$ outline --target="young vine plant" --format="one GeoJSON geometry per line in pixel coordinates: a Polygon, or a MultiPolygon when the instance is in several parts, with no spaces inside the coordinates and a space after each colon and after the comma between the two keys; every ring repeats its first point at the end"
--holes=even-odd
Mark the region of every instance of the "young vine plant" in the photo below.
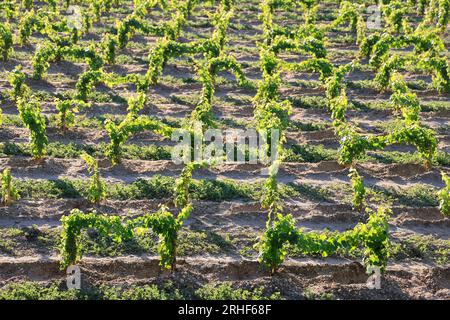
{"type": "Polygon", "coordinates": [[[16,188],[11,174],[10,169],[4,169],[1,175],[1,184],[0,189],[1,203],[6,206],[10,206],[13,202],[20,199],[20,196],[18,191],[16,188]]]}

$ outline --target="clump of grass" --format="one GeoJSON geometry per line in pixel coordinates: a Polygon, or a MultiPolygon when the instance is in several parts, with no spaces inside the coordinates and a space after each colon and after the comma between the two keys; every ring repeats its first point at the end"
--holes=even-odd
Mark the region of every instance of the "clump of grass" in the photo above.
{"type": "Polygon", "coordinates": [[[304,162],[315,163],[323,161],[336,160],[338,157],[338,153],[336,150],[324,148],[322,145],[307,145],[303,146],[299,145],[293,145],[287,152],[285,161],[290,162],[304,162]]]}
{"type": "MultiPolygon", "coordinates": [[[[63,158],[67,159],[78,158],[84,153],[86,153],[97,158],[102,158],[106,157],[106,144],[103,143],[96,146],[92,145],[78,144],[71,142],[66,144],[59,142],[52,142],[47,147],[47,155],[56,158],[63,158]]],[[[144,160],[171,160],[171,148],[167,146],[162,146],[148,145],[142,146],[131,144],[129,145],[124,145],[122,149],[123,153],[122,157],[125,159],[144,160]]],[[[21,143],[13,143],[7,142],[5,143],[0,143],[0,155],[8,156],[31,156],[30,148],[27,144],[21,143]]]]}
{"type": "Polygon", "coordinates": [[[15,228],[2,228],[0,231],[0,253],[12,256],[15,256],[17,253],[17,248],[19,247],[19,243],[20,237],[24,237],[24,233],[21,229],[15,228]]]}
{"type": "Polygon", "coordinates": [[[64,281],[47,283],[26,281],[22,282],[11,283],[0,289],[0,300],[182,300],[191,298],[209,300],[269,300],[282,299],[279,292],[270,293],[262,287],[247,290],[239,288],[233,288],[230,282],[226,282],[211,284],[207,284],[194,291],[189,289],[181,290],[174,285],[172,281],[167,281],[161,284],[129,285],[124,286],[112,285],[106,285],[92,286],[79,290],[71,289],[67,289],[64,281]]]}
{"type": "Polygon", "coordinates": [[[330,126],[326,123],[319,123],[305,122],[295,121],[291,121],[289,127],[290,125],[290,129],[297,131],[319,131],[327,129],[330,126]]]}
{"type": "Polygon", "coordinates": [[[317,186],[313,186],[305,184],[295,184],[293,183],[288,185],[296,192],[300,195],[305,197],[312,201],[324,201],[328,202],[331,201],[331,195],[329,191],[325,188],[322,188],[317,186]]]}
{"type": "Polygon", "coordinates": [[[439,208],[443,215],[448,216],[450,216],[450,177],[442,171],[442,178],[445,184],[445,187],[440,190],[437,195],[439,200],[439,208]]]}
{"type": "Polygon", "coordinates": [[[318,293],[314,291],[310,288],[306,288],[303,293],[304,297],[308,300],[333,300],[335,299],[333,294],[324,292],[322,293],[318,293]]]}
{"type": "MultiPolygon", "coordinates": [[[[192,181],[190,188],[192,199],[200,200],[221,201],[237,199],[252,200],[259,199],[261,191],[262,184],[259,182],[252,183],[238,182],[229,179],[219,180],[201,179],[192,181]]],[[[173,177],[157,175],[147,179],[138,179],[131,183],[125,183],[121,182],[113,183],[106,184],[106,198],[116,200],[166,199],[172,197],[175,180],[173,177]]],[[[16,185],[19,195],[23,198],[41,199],[70,198],[79,198],[88,196],[88,187],[83,179],[70,179],[64,178],[54,180],[32,179],[16,179],[16,185]]],[[[286,186],[279,187],[283,194],[288,197],[293,195],[293,189],[286,186]]]]}
{"type": "Polygon", "coordinates": [[[290,100],[291,103],[294,108],[313,109],[327,109],[328,103],[326,98],[321,96],[306,96],[302,97],[291,97],[290,100]]]}
{"type": "Polygon", "coordinates": [[[172,282],[166,282],[161,288],[154,284],[138,286],[134,285],[126,287],[101,285],[97,287],[92,287],[88,289],[77,290],[73,289],[66,289],[64,283],[48,283],[50,284],[35,282],[21,282],[19,283],[12,283],[0,289],[0,300],[168,300],[183,299],[184,297],[178,289],[174,288],[172,282]]]}
{"type": "Polygon", "coordinates": [[[393,241],[391,247],[391,255],[394,259],[398,259],[400,260],[405,259],[422,260],[427,259],[439,265],[447,265],[450,261],[450,241],[446,240],[438,239],[430,235],[427,236],[423,235],[412,235],[407,237],[393,241]]]}
{"type": "Polygon", "coordinates": [[[391,198],[395,199],[400,204],[408,206],[416,206],[420,207],[427,206],[438,206],[438,201],[437,196],[435,190],[431,187],[423,185],[414,185],[414,186],[403,188],[398,188],[390,187],[388,188],[374,187],[375,191],[378,191],[391,198]]]}
{"type": "Polygon", "coordinates": [[[205,300],[275,300],[280,299],[280,294],[277,292],[269,294],[265,293],[263,287],[254,288],[253,290],[247,290],[240,288],[233,288],[230,282],[226,282],[218,284],[208,284],[201,288],[196,291],[195,294],[198,298],[205,300]]]}

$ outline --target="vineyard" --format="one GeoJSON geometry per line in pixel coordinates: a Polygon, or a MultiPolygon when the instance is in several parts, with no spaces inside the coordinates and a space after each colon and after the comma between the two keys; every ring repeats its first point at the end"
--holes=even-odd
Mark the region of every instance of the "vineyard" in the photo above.
{"type": "Polygon", "coordinates": [[[0,3],[0,265],[0,299],[450,299],[450,0],[297,0],[5,0],[0,3]],[[68,288],[68,270],[77,268],[81,271],[80,288],[68,288]],[[241,136],[250,130],[259,130],[257,149],[241,136]],[[212,150],[223,137],[218,133],[227,132],[225,157],[212,150]],[[379,275],[380,288],[369,287],[368,278],[379,275]],[[174,161],[174,154],[179,154],[183,161],[174,161]],[[204,151],[209,157],[197,158],[204,151]],[[188,143],[179,148],[180,139],[188,143]]]}

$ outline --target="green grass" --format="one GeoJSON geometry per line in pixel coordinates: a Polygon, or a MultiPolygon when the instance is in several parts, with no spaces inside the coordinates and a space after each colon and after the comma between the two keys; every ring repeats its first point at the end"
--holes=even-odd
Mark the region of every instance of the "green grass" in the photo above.
{"type": "MultiPolygon", "coordinates": [[[[262,195],[264,185],[264,181],[249,182],[237,181],[229,179],[201,179],[193,180],[190,186],[191,199],[198,200],[219,202],[239,199],[250,201],[258,201],[262,195]]],[[[70,179],[65,178],[54,180],[32,179],[15,179],[15,185],[22,199],[43,199],[86,198],[88,185],[87,181],[79,179],[70,179]]],[[[146,179],[138,179],[130,183],[118,182],[108,182],[106,190],[107,199],[117,200],[167,199],[172,197],[176,178],[166,176],[156,175],[146,179]]],[[[437,206],[438,202],[435,189],[426,185],[415,185],[404,188],[387,188],[376,186],[369,191],[386,200],[394,200],[399,204],[409,206],[437,206]]],[[[343,190],[335,190],[329,187],[321,187],[305,184],[291,183],[287,184],[279,183],[279,192],[282,199],[304,197],[313,201],[323,201],[332,202],[337,195],[342,192],[350,194],[351,190],[347,188],[343,190]]]]}
{"type": "Polygon", "coordinates": [[[259,287],[252,290],[247,290],[239,288],[233,288],[230,282],[225,282],[218,284],[208,284],[197,290],[195,294],[202,300],[277,300],[281,298],[280,294],[277,292],[270,294],[264,293],[264,287],[259,287]]]}
{"type": "MultiPolygon", "coordinates": [[[[285,162],[294,162],[317,163],[323,161],[338,160],[339,155],[338,150],[324,147],[323,145],[297,145],[293,144],[286,149],[285,162]]],[[[95,145],[87,144],[52,142],[47,147],[47,156],[54,158],[70,159],[79,158],[82,153],[85,152],[97,158],[106,158],[107,144],[103,143],[95,145]]],[[[150,161],[167,160],[171,160],[171,154],[172,148],[168,146],[127,144],[122,147],[122,158],[132,160],[145,160],[150,161]]],[[[390,164],[423,164],[423,160],[419,156],[418,152],[381,151],[383,152],[368,152],[365,156],[361,158],[360,162],[366,162],[390,164]]],[[[0,157],[15,156],[24,156],[31,157],[31,153],[28,144],[24,143],[16,143],[6,142],[0,144],[0,157]]],[[[450,166],[450,153],[439,151],[434,162],[435,165],[450,166]]],[[[242,124],[234,123],[234,127],[244,126],[242,124]]],[[[248,154],[246,158],[248,161],[248,154]]]]}
{"type": "MultiPolygon", "coordinates": [[[[363,156],[362,162],[368,161],[369,162],[389,164],[422,164],[425,162],[419,156],[418,152],[408,153],[410,152],[387,151],[382,152],[369,152],[364,158],[363,156]]],[[[434,165],[449,166],[450,164],[450,154],[446,152],[439,151],[434,161],[434,165]]]]}
{"type": "Polygon", "coordinates": [[[16,250],[19,245],[19,241],[20,237],[24,236],[24,232],[22,230],[15,228],[4,228],[0,229],[0,253],[5,254],[12,256],[16,255],[16,250]]]}
{"type": "Polygon", "coordinates": [[[289,128],[294,131],[307,131],[305,132],[314,131],[319,131],[324,130],[330,127],[331,126],[330,124],[325,122],[315,123],[309,122],[291,121],[289,125],[289,128]]]}
{"type": "Polygon", "coordinates": [[[400,239],[393,239],[391,247],[391,253],[393,258],[399,260],[407,259],[420,260],[426,260],[431,261],[439,265],[448,265],[450,262],[450,240],[439,239],[430,235],[413,235],[400,239]]]}
{"type": "MultiPolygon", "coordinates": [[[[47,147],[47,156],[55,158],[63,158],[67,159],[80,158],[80,155],[85,152],[97,158],[106,158],[107,144],[103,143],[96,145],[77,144],[72,142],[66,144],[59,142],[51,142],[47,147]]],[[[122,159],[145,160],[149,160],[153,161],[160,160],[171,160],[171,148],[167,146],[146,145],[142,146],[133,144],[127,144],[122,147],[122,159]]],[[[13,156],[26,156],[30,157],[31,153],[28,144],[22,143],[0,143],[0,157],[13,156]]]]}
{"type": "MultiPolygon", "coordinates": [[[[217,202],[236,199],[249,200],[259,200],[262,194],[263,182],[245,182],[226,179],[222,180],[214,179],[201,179],[199,180],[193,180],[190,186],[190,191],[192,199],[201,200],[218,201],[217,202]]],[[[21,197],[21,198],[38,199],[79,198],[87,197],[88,184],[85,180],[64,178],[55,180],[33,179],[15,179],[15,185],[21,197]]],[[[160,175],[156,175],[147,179],[138,179],[130,183],[116,182],[109,182],[106,189],[107,199],[116,200],[164,199],[172,197],[175,183],[175,178],[160,175]]],[[[289,198],[297,196],[305,192],[302,188],[306,188],[292,185],[279,184],[279,191],[282,198],[289,198]]]]}
{"type": "Polygon", "coordinates": [[[30,250],[40,253],[49,254],[57,251],[59,244],[59,231],[55,229],[43,228],[39,228],[36,226],[29,226],[31,227],[17,228],[0,228],[0,254],[11,256],[19,256],[25,254],[30,250]]]}
{"type": "Polygon", "coordinates": [[[37,282],[20,282],[10,284],[0,289],[0,300],[157,300],[182,299],[183,297],[179,290],[172,287],[170,283],[161,288],[154,284],[138,286],[132,285],[127,288],[123,288],[118,286],[107,286],[103,285],[79,291],[74,289],[66,289],[65,284],[61,283],[42,284],[37,282]]]}
{"type": "Polygon", "coordinates": [[[305,299],[310,300],[333,300],[335,299],[332,293],[318,293],[314,291],[310,288],[306,288],[303,293],[305,299]]]}
{"type": "Polygon", "coordinates": [[[295,184],[293,183],[288,185],[293,188],[293,190],[299,194],[299,195],[303,196],[312,201],[324,201],[328,202],[331,201],[331,195],[328,189],[316,186],[312,186],[307,184],[295,184]]]}
{"type": "MultiPolygon", "coordinates": [[[[60,236],[61,228],[39,228],[35,226],[20,228],[0,228],[0,254],[10,256],[19,256],[27,254],[31,251],[40,254],[58,254],[61,243],[61,238],[60,236]]],[[[157,248],[159,240],[157,236],[150,230],[144,233],[118,243],[109,236],[101,234],[92,229],[82,233],[81,240],[81,244],[84,255],[100,257],[114,257],[128,255],[157,254],[157,248]]],[[[179,257],[202,255],[206,254],[211,255],[225,254],[234,249],[233,245],[227,234],[220,234],[212,231],[198,230],[192,230],[188,228],[180,230],[177,251],[179,257]]]]}
{"type": "Polygon", "coordinates": [[[337,160],[338,156],[337,150],[331,149],[327,149],[321,145],[293,145],[287,150],[286,154],[286,160],[284,161],[291,162],[304,162],[315,163],[323,161],[333,160],[337,160]]]}
{"type": "Polygon", "coordinates": [[[326,111],[328,103],[326,98],[322,96],[303,96],[301,97],[290,97],[290,101],[291,101],[293,107],[296,108],[311,109],[309,108],[316,109],[325,109],[326,111]]]}
{"type": "MultiPolygon", "coordinates": [[[[155,234],[150,231],[119,243],[114,242],[112,238],[107,236],[103,236],[92,231],[84,233],[81,242],[82,248],[85,255],[104,257],[114,257],[126,255],[157,254],[158,238],[155,234]]],[[[219,240],[217,235],[213,236],[210,232],[202,231],[195,231],[187,229],[182,229],[179,235],[179,241],[177,245],[177,255],[180,257],[202,255],[211,255],[224,254],[232,245],[223,238],[219,240]]]]}
{"type": "Polygon", "coordinates": [[[79,290],[71,289],[66,289],[64,281],[47,283],[29,282],[28,281],[9,284],[0,289],[0,300],[185,300],[189,299],[216,300],[268,300],[281,299],[280,292],[272,292],[263,286],[249,289],[234,288],[232,284],[228,282],[223,282],[204,285],[194,291],[187,286],[177,286],[168,279],[164,283],[160,284],[128,285],[106,285],[92,286],[88,288],[79,290]]]}

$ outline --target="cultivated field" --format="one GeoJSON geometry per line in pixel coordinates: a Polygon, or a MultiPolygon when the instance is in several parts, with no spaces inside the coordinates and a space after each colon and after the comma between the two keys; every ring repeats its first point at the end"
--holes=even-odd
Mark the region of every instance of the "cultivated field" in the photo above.
{"type": "Polygon", "coordinates": [[[373,2],[239,0],[241,1],[141,0],[49,1],[1,1],[0,9],[0,87],[0,169],[3,173],[0,213],[0,299],[339,299],[450,299],[450,181],[445,185],[443,178],[450,173],[450,67],[449,1],[385,1],[378,31],[366,26],[374,16],[373,2]],[[196,120],[206,129],[275,129],[281,131],[279,158],[273,163],[219,163],[215,161],[175,164],[171,158],[171,133],[176,129],[202,134],[193,127],[196,120]],[[81,267],[81,290],[67,289],[65,268],[71,264],[81,267]],[[381,267],[381,289],[368,288],[366,267],[381,267]],[[8,184],[7,169],[13,180],[8,184]],[[269,167],[270,175],[261,174],[269,167]]]}

